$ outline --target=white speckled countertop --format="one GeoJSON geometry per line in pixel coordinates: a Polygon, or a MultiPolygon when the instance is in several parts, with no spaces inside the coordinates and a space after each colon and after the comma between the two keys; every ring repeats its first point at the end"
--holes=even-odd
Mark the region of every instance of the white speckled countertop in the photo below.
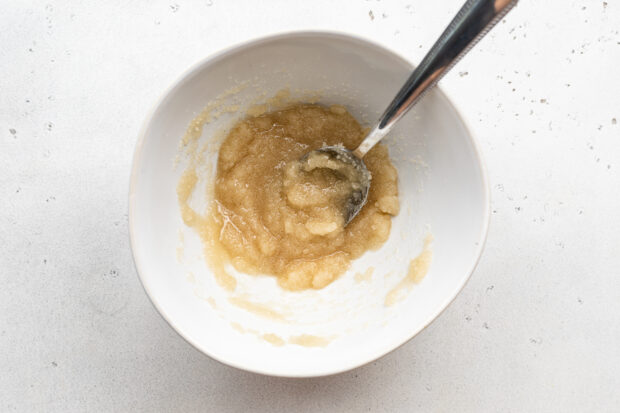
{"type": "Polygon", "coordinates": [[[459,107],[482,146],[491,179],[493,216],[487,246],[477,270],[458,299],[427,329],[403,347],[370,365],[334,377],[300,380],[270,378],[235,370],[205,357],[180,338],[156,312],[140,285],[132,261],[127,232],[127,198],[130,163],[139,126],[156,97],[188,66],[219,49],[266,34],[299,29],[341,30],[372,38],[417,63],[459,7],[462,0],[428,1],[275,1],[267,2],[203,0],[77,2],[66,0],[4,2],[0,18],[0,182],[0,411],[47,412],[92,411],[311,411],[470,411],[616,411],[620,410],[620,125],[620,83],[617,66],[620,62],[620,1],[525,0],[442,81],[443,89],[459,107]]]}

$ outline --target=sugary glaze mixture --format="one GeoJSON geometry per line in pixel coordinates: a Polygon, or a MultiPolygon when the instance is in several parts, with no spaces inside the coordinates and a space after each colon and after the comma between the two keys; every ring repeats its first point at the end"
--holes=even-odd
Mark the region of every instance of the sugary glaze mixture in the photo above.
{"type": "MultiPolygon", "coordinates": [[[[238,270],[246,273],[275,275],[283,288],[291,290],[322,289],[347,270],[351,261],[369,250],[378,248],[386,241],[390,232],[391,218],[399,212],[397,173],[389,158],[387,148],[378,144],[363,158],[372,176],[367,203],[356,218],[345,227],[341,204],[355,183],[350,180],[346,171],[321,156],[299,164],[299,159],[309,151],[328,145],[343,145],[352,150],[364,137],[365,131],[343,106],[334,105],[328,108],[317,105],[304,104],[242,120],[232,128],[220,148],[214,190],[215,199],[209,212],[211,219],[197,219],[192,215],[188,225],[196,227],[209,248],[217,250],[219,267],[228,261],[238,270]]],[[[195,176],[186,176],[179,184],[179,202],[183,203],[196,181],[195,176]]]]}

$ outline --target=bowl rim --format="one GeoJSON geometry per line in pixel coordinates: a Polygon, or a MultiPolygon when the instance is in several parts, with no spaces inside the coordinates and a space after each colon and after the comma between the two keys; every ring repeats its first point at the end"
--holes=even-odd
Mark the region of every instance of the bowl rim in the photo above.
{"type": "Polygon", "coordinates": [[[133,153],[129,182],[128,222],[130,247],[135,268],[141,284],[149,299],[160,315],[179,336],[206,356],[225,365],[249,372],[276,377],[303,378],[328,376],[346,372],[370,363],[398,349],[410,341],[440,316],[457,297],[470,279],[480,260],[487,240],[490,222],[490,187],[487,169],[480,146],[473,134],[471,126],[461,114],[456,105],[437,84],[434,89],[446,103],[453,114],[462,124],[480,169],[483,191],[483,221],[475,254],[475,258],[456,289],[421,326],[413,330],[401,343],[370,358],[353,362],[343,367],[335,368],[324,366],[311,371],[301,372],[297,371],[284,373],[244,366],[234,360],[230,360],[211,353],[182,332],[162,307],[151,290],[145,277],[141,259],[137,254],[137,238],[135,225],[135,190],[137,183],[138,172],[142,163],[142,148],[146,138],[146,133],[154,115],[168,97],[188,79],[208,65],[214,64],[230,55],[258,45],[285,38],[298,37],[320,37],[344,40],[389,53],[413,70],[415,66],[408,60],[385,45],[358,34],[341,31],[323,30],[292,30],[254,38],[225,47],[201,59],[177,76],[170,85],[162,92],[148,111],[140,129],[133,153]]]}

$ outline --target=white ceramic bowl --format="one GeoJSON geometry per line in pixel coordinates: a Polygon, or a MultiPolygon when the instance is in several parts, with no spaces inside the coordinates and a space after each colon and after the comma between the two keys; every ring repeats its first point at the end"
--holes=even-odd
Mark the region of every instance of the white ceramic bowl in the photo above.
{"type": "MultiPolygon", "coordinates": [[[[343,103],[361,122],[369,125],[379,116],[411,71],[413,65],[387,49],[360,38],[334,33],[304,32],[284,34],[252,41],[211,56],[188,71],[165,94],[146,121],[136,148],[131,179],[129,222],[134,259],[144,288],[161,314],[182,337],[209,356],[234,367],[265,374],[294,377],[321,376],[345,371],[372,361],[405,343],[434,320],[461,290],[474,269],[485,242],[489,217],[489,195],[486,175],[477,145],[455,108],[438,88],[431,92],[400,123],[394,132],[384,141],[399,172],[401,213],[393,219],[391,236],[380,250],[367,253],[354,263],[351,270],[323,290],[294,293],[281,290],[273,278],[237,274],[238,288],[232,294],[219,287],[204,259],[197,235],[182,224],[175,190],[184,165],[175,165],[179,142],[191,119],[218,95],[242,83],[246,85],[227,99],[243,108],[286,87],[295,95],[317,92],[321,104],[343,103]],[[410,260],[421,251],[424,238],[430,232],[435,239],[432,247],[434,258],[428,274],[402,301],[386,307],[385,296],[406,274],[410,260]],[[284,339],[305,334],[329,339],[324,347],[310,347],[287,343],[277,347],[260,337],[270,332],[284,339]],[[355,274],[374,266],[371,280],[356,281],[355,274]],[[231,295],[244,301],[240,308],[229,300],[231,295]],[[284,318],[266,316],[263,306],[284,318]]],[[[205,127],[201,140],[207,142],[241,116],[242,111],[223,115],[205,127]]],[[[212,174],[216,152],[209,152],[207,174],[212,174]]],[[[198,209],[205,207],[208,194],[193,201],[198,209]]]]}

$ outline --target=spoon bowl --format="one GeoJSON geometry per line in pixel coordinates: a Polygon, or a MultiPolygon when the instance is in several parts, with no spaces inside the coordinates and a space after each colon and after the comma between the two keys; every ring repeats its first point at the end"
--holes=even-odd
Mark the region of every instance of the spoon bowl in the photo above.
{"type": "Polygon", "coordinates": [[[366,203],[371,181],[371,174],[362,159],[358,157],[351,151],[342,146],[326,146],[307,153],[301,159],[301,163],[307,163],[309,159],[317,155],[327,155],[330,159],[342,164],[349,173],[354,173],[356,177],[344,176],[343,177],[356,185],[351,185],[351,191],[347,197],[342,207],[343,208],[344,226],[348,225],[352,219],[356,216],[366,203]]]}

